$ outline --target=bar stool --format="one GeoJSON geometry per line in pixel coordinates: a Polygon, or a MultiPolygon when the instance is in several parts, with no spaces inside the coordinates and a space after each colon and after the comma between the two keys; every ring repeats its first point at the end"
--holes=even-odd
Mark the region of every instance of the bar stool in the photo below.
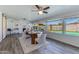
{"type": "Polygon", "coordinates": [[[6,30],[10,32],[10,37],[11,35],[11,31],[13,31],[9,28],[6,30]]]}

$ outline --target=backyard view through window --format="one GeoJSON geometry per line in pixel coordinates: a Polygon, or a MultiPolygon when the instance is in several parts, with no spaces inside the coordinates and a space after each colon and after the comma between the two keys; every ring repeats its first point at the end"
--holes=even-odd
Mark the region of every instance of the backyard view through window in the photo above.
{"type": "Polygon", "coordinates": [[[49,32],[59,33],[63,33],[63,31],[65,35],[66,34],[75,36],[79,36],[79,18],[65,18],[67,19],[59,20],[60,19],[56,20],[47,21],[47,28],[49,32]],[[63,22],[63,20],[64,20],[64,21],[63,22]]]}
{"type": "Polygon", "coordinates": [[[62,24],[63,26],[62,20],[56,20],[52,21],[48,21],[47,23],[48,27],[48,31],[58,33],[62,33],[62,24]]]}
{"type": "Polygon", "coordinates": [[[69,18],[64,20],[66,25],[65,24],[66,28],[65,34],[74,35],[75,36],[79,36],[79,18],[69,18]]]}

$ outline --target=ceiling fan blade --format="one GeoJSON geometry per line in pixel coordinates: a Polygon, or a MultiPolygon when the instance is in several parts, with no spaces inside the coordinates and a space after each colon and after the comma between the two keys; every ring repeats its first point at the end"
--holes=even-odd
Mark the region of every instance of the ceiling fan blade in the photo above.
{"type": "Polygon", "coordinates": [[[45,8],[42,10],[46,10],[50,8],[49,6],[45,8]]]}
{"type": "Polygon", "coordinates": [[[44,11],[42,12],[47,14],[49,12],[44,11]]]}
{"type": "Polygon", "coordinates": [[[31,10],[34,12],[39,11],[37,10],[31,10]]]}
{"type": "Polygon", "coordinates": [[[37,5],[35,5],[37,9],[39,9],[41,8],[37,5]]]}

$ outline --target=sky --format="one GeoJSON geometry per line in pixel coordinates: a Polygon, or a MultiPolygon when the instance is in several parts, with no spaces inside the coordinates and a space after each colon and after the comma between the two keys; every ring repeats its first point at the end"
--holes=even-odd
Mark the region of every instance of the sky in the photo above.
{"type": "MultiPolygon", "coordinates": [[[[66,18],[68,19],[64,19],[67,24],[72,23],[79,22],[79,18],[66,18]]],[[[55,24],[62,23],[62,20],[52,20],[47,22],[48,26],[50,24],[55,24]]]]}
{"type": "Polygon", "coordinates": [[[79,18],[67,18],[69,19],[65,19],[65,21],[67,24],[72,23],[79,22],[79,18]]]}
{"type": "Polygon", "coordinates": [[[60,20],[52,20],[47,22],[48,26],[50,24],[58,24],[63,22],[60,20]]]}

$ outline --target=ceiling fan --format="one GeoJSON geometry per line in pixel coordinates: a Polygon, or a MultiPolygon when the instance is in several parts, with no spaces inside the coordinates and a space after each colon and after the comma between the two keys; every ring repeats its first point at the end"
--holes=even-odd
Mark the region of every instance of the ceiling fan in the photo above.
{"type": "Polygon", "coordinates": [[[51,7],[48,6],[44,8],[42,6],[36,5],[34,6],[38,9],[37,10],[33,10],[33,11],[37,11],[39,15],[41,14],[45,14],[43,13],[47,14],[49,12],[45,11],[51,7]]]}

